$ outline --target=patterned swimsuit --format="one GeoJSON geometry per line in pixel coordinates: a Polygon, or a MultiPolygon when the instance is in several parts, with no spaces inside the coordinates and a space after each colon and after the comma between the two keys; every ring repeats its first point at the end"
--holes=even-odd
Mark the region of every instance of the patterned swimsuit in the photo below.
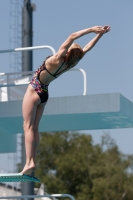
{"type": "Polygon", "coordinates": [[[49,94],[48,96],[48,85],[43,84],[39,79],[39,76],[41,72],[42,71],[46,70],[45,64],[45,60],[44,62],[36,71],[31,81],[30,82],[31,86],[35,89],[36,92],[39,96],[41,100],[41,103],[43,103],[47,102],[49,94]]]}
{"type": "Polygon", "coordinates": [[[49,96],[48,91],[48,85],[43,84],[39,79],[39,76],[42,71],[46,70],[49,74],[55,78],[57,78],[58,75],[67,70],[68,70],[69,67],[68,67],[64,70],[58,73],[58,72],[61,68],[63,65],[65,61],[63,62],[59,68],[55,73],[56,74],[51,74],[47,69],[45,65],[45,61],[50,57],[52,56],[48,56],[40,67],[38,68],[29,84],[31,84],[31,85],[35,90],[39,96],[41,100],[41,103],[43,103],[47,102],[49,96]]]}

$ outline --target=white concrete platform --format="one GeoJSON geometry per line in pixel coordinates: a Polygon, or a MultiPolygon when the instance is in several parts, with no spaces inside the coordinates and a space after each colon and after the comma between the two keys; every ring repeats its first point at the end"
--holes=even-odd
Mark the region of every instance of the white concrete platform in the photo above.
{"type": "MultiPolygon", "coordinates": [[[[118,93],[113,93],[111,94],[101,94],[81,96],[61,97],[54,98],[50,98],[46,106],[45,111],[41,120],[39,131],[41,132],[48,131],[56,131],[79,130],[87,130],[108,129],[129,128],[133,127],[133,103],[120,94],[118,93]]],[[[0,102],[0,128],[1,128],[10,134],[23,133],[23,123],[21,107],[22,105],[22,100],[14,101],[0,102]]]]}

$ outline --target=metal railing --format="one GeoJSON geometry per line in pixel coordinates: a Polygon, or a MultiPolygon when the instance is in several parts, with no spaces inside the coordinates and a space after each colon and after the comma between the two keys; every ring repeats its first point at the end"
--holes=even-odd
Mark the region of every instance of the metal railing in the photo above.
{"type": "Polygon", "coordinates": [[[0,53],[7,53],[11,52],[24,51],[34,50],[41,49],[45,49],[43,48],[50,49],[52,51],[53,55],[57,52],[55,50],[52,46],[46,45],[42,45],[44,46],[40,46],[28,47],[19,48],[4,50],[0,50],[0,53]]]}
{"type": "MultiPolygon", "coordinates": [[[[0,73],[0,80],[2,76],[6,76],[5,82],[7,83],[5,84],[0,84],[0,88],[2,87],[6,87],[19,86],[29,84],[29,82],[25,82],[17,83],[17,81],[14,83],[9,83],[10,77],[12,75],[21,75],[19,74],[24,75],[31,75],[35,73],[35,71],[26,71],[24,72],[7,73],[0,73]]],[[[70,71],[78,71],[82,73],[83,77],[83,95],[86,95],[87,93],[87,78],[86,74],[84,70],[80,68],[73,68],[75,69],[70,69],[70,71]]]]}
{"type": "MultiPolygon", "coordinates": [[[[9,83],[10,78],[8,77],[11,75],[16,75],[20,74],[24,75],[28,74],[29,76],[29,72],[31,74],[35,73],[32,71],[26,71],[28,72],[24,72],[10,73],[0,73],[0,77],[2,76],[6,76],[6,84],[0,84],[0,89],[1,87],[5,87],[9,88],[8,87],[24,85],[28,84],[29,82],[13,83],[9,83]]],[[[51,46],[47,45],[45,45],[41,46],[27,47],[19,48],[4,50],[0,50],[0,53],[6,53],[10,52],[25,51],[34,50],[47,48],[51,50],[54,56],[55,52],[56,53],[55,49],[51,46]]],[[[83,91],[83,95],[86,95],[87,93],[87,79],[86,72],[82,69],[78,68],[74,68],[69,70],[70,71],[78,71],[82,73],[83,77],[84,88],[83,91]]]]}
{"type": "Polygon", "coordinates": [[[16,200],[21,199],[28,200],[30,198],[39,198],[48,197],[52,199],[54,198],[52,197],[58,198],[62,198],[66,197],[72,199],[70,200],[75,200],[75,199],[72,195],[68,194],[52,194],[50,195],[31,195],[17,196],[4,196],[0,197],[0,199],[18,199],[16,200]]]}

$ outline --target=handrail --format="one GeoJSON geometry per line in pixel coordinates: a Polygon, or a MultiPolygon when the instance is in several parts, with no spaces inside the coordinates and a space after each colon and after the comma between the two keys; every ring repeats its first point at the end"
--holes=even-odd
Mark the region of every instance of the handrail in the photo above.
{"type": "Polygon", "coordinates": [[[70,200],[75,200],[75,199],[72,195],[68,194],[55,194],[47,195],[49,194],[45,195],[31,195],[17,196],[4,196],[0,197],[0,199],[23,199],[28,200],[30,198],[40,198],[47,197],[51,198],[55,197],[60,198],[66,197],[72,199],[70,200]]]}
{"type": "Polygon", "coordinates": [[[44,46],[40,46],[26,47],[19,48],[4,50],[0,50],[0,53],[7,53],[11,52],[24,51],[35,50],[39,49],[46,48],[50,49],[52,51],[53,55],[57,52],[55,50],[52,46],[46,45],[42,45],[44,46]]]}
{"type": "MultiPolygon", "coordinates": [[[[24,51],[35,50],[39,49],[46,48],[50,49],[52,51],[53,55],[57,52],[55,50],[52,46],[46,45],[44,45],[42,46],[25,47],[19,48],[4,50],[0,50],[0,53],[7,53],[11,52],[24,51]]],[[[26,82],[19,84],[15,83],[9,84],[8,85],[9,75],[24,74],[31,72],[29,73],[33,73],[33,71],[27,71],[26,73],[22,72],[12,73],[0,73],[0,76],[5,75],[7,75],[7,84],[0,85],[0,87],[8,87],[15,86],[20,85],[18,86],[27,84],[30,82],[26,82]]],[[[83,75],[84,87],[83,95],[86,95],[87,93],[87,78],[86,73],[83,69],[73,68],[74,69],[70,69],[70,71],[80,71],[82,74],[83,75]]]]}
{"type": "MultiPolygon", "coordinates": [[[[86,73],[83,69],[79,68],[75,68],[68,70],[71,71],[77,71],[81,72],[83,76],[84,86],[83,95],[86,95],[87,93],[87,78],[86,73]]],[[[23,72],[9,73],[0,73],[0,76],[6,76],[6,74],[9,78],[9,75],[19,75],[20,74],[25,75],[29,74],[27,75],[35,73],[35,71],[25,71],[23,72]]],[[[17,86],[26,85],[30,83],[28,82],[20,82],[22,83],[18,83],[4,84],[0,85],[0,89],[2,87],[8,87],[17,86]]]]}
{"type": "Polygon", "coordinates": [[[87,76],[85,71],[81,68],[74,68],[70,70],[73,71],[80,71],[82,74],[83,75],[84,87],[83,95],[86,95],[87,93],[87,76]]]}

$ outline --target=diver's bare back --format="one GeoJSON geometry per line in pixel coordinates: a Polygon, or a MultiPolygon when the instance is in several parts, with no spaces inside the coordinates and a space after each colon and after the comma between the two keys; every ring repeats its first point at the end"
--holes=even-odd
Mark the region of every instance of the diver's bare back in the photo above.
{"type": "MultiPolygon", "coordinates": [[[[60,72],[64,70],[64,68],[65,70],[67,66],[65,62],[64,61],[64,57],[60,57],[56,54],[48,58],[45,62],[46,69],[52,74],[56,74],[55,73],[63,62],[65,63],[63,64],[61,69],[58,71],[60,72]]],[[[40,80],[42,83],[47,85],[48,84],[56,78],[52,76],[45,70],[46,71],[42,71],[40,74],[40,80]]]]}

